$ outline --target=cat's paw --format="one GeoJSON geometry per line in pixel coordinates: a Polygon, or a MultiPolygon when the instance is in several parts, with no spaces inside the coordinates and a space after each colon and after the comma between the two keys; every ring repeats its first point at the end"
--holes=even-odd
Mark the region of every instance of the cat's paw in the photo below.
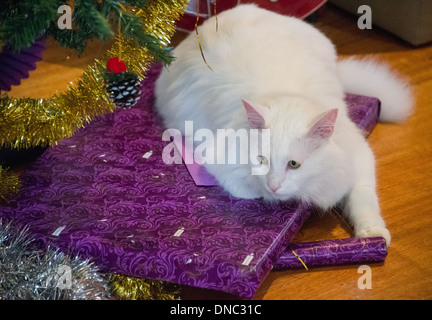
{"type": "Polygon", "coordinates": [[[371,226],[357,231],[355,235],[357,237],[382,237],[385,239],[387,247],[389,247],[391,240],[390,232],[386,228],[378,226],[371,226]]]}

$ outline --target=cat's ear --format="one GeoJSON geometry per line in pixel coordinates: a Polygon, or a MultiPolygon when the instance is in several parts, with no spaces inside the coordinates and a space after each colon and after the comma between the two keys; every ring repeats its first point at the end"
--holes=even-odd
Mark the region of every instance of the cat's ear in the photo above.
{"type": "Polygon", "coordinates": [[[332,135],[334,131],[334,128],[338,113],[338,109],[332,109],[319,117],[317,121],[314,122],[312,126],[311,126],[307,135],[307,138],[310,138],[314,140],[318,140],[325,141],[329,139],[332,135]]]}
{"type": "Polygon", "coordinates": [[[266,126],[266,122],[268,118],[268,115],[269,109],[256,103],[252,103],[245,100],[242,100],[244,106],[248,117],[249,124],[252,129],[264,129],[266,126]]]}

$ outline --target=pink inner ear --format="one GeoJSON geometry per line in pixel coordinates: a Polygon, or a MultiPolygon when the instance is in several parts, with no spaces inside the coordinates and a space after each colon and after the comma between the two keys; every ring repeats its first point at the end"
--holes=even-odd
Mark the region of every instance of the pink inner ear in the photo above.
{"type": "Polygon", "coordinates": [[[321,139],[326,140],[330,138],[334,131],[334,128],[335,122],[337,118],[338,113],[338,109],[332,109],[326,113],[317,121],[313,124],[308,133],[307,137],[317,139],[317,138],[321,139]]]}
{"type": "Polygon", "coordinates": [[[264,129],[265,127],[266,121],[265,119],[267,115],[268,111],[268,109],[260,105],[256,104],[252,105],[252,104],[244,100],[242,100],[244,106],[247,113],[249,124],[252,129],[264,129]]]}

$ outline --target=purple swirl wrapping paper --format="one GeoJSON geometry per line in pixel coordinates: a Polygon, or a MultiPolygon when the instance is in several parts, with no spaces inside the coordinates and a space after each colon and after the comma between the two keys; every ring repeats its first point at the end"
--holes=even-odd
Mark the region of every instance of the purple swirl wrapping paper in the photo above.
{"type": "Polygon", "coordinates": [[[381,108],[381,103],[379,99],[372,97],[351,94],[347,93],[345,99],[347,106],[348,110],[348,114],[352,121],[356,123],[363,133],[366,138],[372,131],[379,121],[379,119],[381,108]]]}
{"type": "Polygon", "coordinates": [[[223,291],[246,298],[252,298],[260,284],[308,216],[311,208],[296,202],[274,204],[264,203],[259,200],[247,200],[231,197],[218,186],[200,188],[196,186],[184,164],[167,165],[163,162],[161,154],[167,142],[162,141],[162,131],[152,110],[154,82],[160,68],[153,68],[144,80],[140,103],[128,110],[118,109],[113,113],[97,120],[77,132],[72,138],[64,140],[51,147],[26,170],[22,178],[23,185],[19,194],[8,203],[0,207],[0,218],[20,226],[26,225],[38,245],[42,247],[50,245],[70,254],[92,259],[101,271],[168,281],[186,285],[223,291]]]}
{"type": "Polygon", "coordinates": [[[343,265],[363,263],[383,262],[387,255],[387,246],[384,238],[380,237],[372,238],[352,238],[331,240],[299,243],[292,243],[288,245],[284,254],[281,255],[274,266],[274,270],[305,268],[299,259],[303,261],[307,268],[318,267],[333,265],[343,265]]]}

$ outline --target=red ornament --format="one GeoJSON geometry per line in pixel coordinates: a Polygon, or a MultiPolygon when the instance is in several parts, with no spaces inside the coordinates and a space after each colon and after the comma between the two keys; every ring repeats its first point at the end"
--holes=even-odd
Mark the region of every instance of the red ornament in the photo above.
{"type": "Polygon", "coordinates": [[[126,71],[127,67],[123,60],[121,60],[117,57],[113,57],[109,59],[107,63],[107,68],[109,72],[120,73],[122,73],[126,71]]]}

